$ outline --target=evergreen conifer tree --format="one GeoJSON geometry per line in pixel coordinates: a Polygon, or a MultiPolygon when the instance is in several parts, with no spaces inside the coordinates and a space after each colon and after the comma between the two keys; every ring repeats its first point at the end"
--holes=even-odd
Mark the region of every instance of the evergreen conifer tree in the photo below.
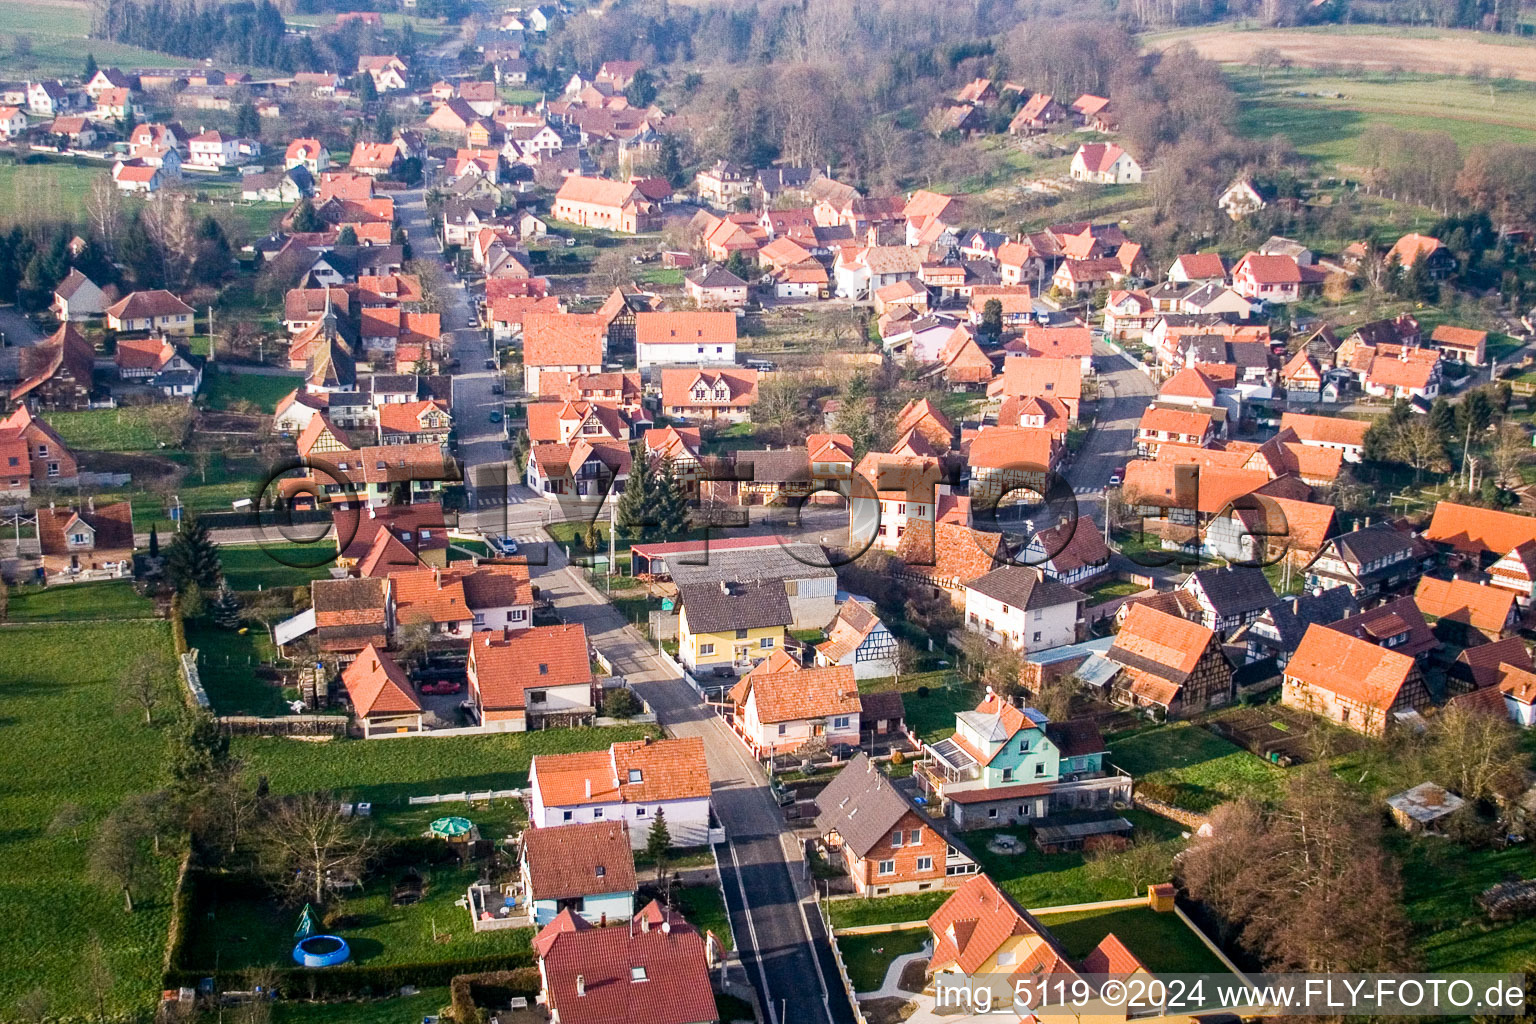
{"type": "Polygon", "coordinates": [[[648,460],[642,446],[636,445],[632,447],[632,466],[625,488],[619,497],[615,515],[618,530],[633,542],[644,542],[649,536],[648,524],[653,521],[648,506],[648,500],[653,491],[652,476],[648,460]]]}
{"type": "Polygon", "coordinates": [[[203,589],[216,588],[222,577],[222,567],[217,547],[212,540],[206,527],[195,517],[187,516],[167,549],[166,566],[167,575],[178,591],[183,590],[191,583],[203,589]]]}
{"type": "Polygon", "coordinates": [[[675,474],[672,458],[663,458],[658,472],[651,476],[652,495],[648,502],[650,519],[654,529],[654,537],[663,541],[683,539],[689,527],[689,517],[686,492],[675,474]]]}

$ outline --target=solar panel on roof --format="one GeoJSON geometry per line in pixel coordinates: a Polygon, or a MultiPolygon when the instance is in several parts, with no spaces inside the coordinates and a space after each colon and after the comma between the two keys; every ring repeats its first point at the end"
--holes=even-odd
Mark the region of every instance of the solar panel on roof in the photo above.
{"type": "Polygon", "coordinates": [[[945,739],[931,747],[935,755],[953,767],[959,770],[965,770],[975,766],[976,760],[951,739],[945,739]]]}

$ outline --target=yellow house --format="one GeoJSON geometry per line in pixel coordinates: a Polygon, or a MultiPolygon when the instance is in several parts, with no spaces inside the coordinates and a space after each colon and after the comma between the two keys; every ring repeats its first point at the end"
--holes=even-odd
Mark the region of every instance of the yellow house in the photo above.
{"type": "Polygon", "coordinates": [[[749,669],[781,648],[788,627],[793,619],[784,585],[780,580],[767,581],[699,583],[679,586],[679,659],[690,673],[710,672],[732,675],[749,669]]]}

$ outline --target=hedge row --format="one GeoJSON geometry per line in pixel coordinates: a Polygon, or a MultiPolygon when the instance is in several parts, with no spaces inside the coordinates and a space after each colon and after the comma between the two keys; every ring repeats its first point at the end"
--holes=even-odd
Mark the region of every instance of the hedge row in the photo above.
{"type": "Polygon", "coordinates": [[[456,1024],[476,1024],[485,1018],[477,1004],[507,1005],[514,996],[522,996],[532,1002],[537,996],[542,986],[540,973],[537,967],[523,967],[517,969],[457,975],[450,984],[451,1011],[456,1024]]]}
{"type": "MultiPolygon", "coordinates": [[[[527,951],[441,962],[380,965],[344,965],[313,969],[297,967],[281,968],[271,972],[274,985],[286,998],[309,999],[379,996],[392,993],[409,984],[422,988],[450,985],[457,976],[496,973],[536,966],[535,953],[527,951]]],[[[164,987],[196,986],[205,978],[213,978],[216,990],[235,990],[248,988],[251,972],[242,970],[207,971],[178,968],[165,973],[164,987]]]]}

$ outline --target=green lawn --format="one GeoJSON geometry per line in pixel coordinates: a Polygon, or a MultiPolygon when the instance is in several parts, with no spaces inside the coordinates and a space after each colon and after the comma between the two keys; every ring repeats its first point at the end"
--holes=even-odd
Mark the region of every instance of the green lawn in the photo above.
{"type": "Polygon", "coordinates": [[[1285,771],[1241,749],[1205,729],[1188,723],[1176,723],[1109,739],[1109,762],[1132,775],[1140,782],[1152,782],[1173,788],[1176,805],[1202,813],[1225,801],[1246,795],[1266,800],[1278,795],[1285,771]]]}
{"type": "Polygon", "coordinates": [[[149,405],[93,410],[49,412],[48,421],[68,446],[75,450],[116,451],[157,451],[160,442],[174,440],[166,431],[155,427],[156,410],[166,407],[149,405]]]}
{"type": "Polygon", "coordinates": [[[1081,911],[1043,916],[1038,919],[1058,938],[1072,958],[1079,959],[1091,952],[1105,936],[1112,933],[1154,974],[1196,973],[1227,973],[1227,968],[1176,914],[1155,912],[1149,906],[1100,910],[1081,911]]]}
{"type": "MultiPolygon", "coordinates": [[[[712,931],[727,949],[734,948],[724,899],[718,885],[696,885],[674,889],[672,894],[676,909],[703,934],[712,931]]],[[[645,872],[640,872],[643,881],[645,872]]]]}
{"type": "Polygon", "coordinates": [[[266,630],[260,624],[252,623],[244,634],[216,626],[206,621],[188,621],[187,626],[187,646],[198,651],[199,678],[216,712],[222,714],[281,715],[287,713],[286,702],[280,689],[255,675],[256,668],[273,657],[273,648],[266,630]]]}
{"type": "Polygon", "coordinates": [[[220,545],[219,551],[227,582],[232,589],[239,591],[306,586],[311,580],[329,578],[329,567],[335,562],[336,552],[334,541],[325,540],[312,544],[220,545]]]}
{"type": "Polygon", "coordinates": [[[639,283],[659,287],[674,287],[679,288],[683,286],[685,272],[680,268],[672,268],[664,267],[658,264],[652,264],[637,270],[634,279],[639,283]]]}
{"type": "Polygon", "coordinates": [[[892,677],[862,681],[859,688],[865,693],[894,689],[901,690],[907,726],[928,742],[935,742],[954,733],[955,712],[972,709],[980,702],[982,695],[978,688],[962,681],[957,673],[950,669],[931,672],[910,673],[902,677],[899,687],[892,677]]]}
{"type": "MultiPolygon", "coordinates": [[[[82,220],[85,201],[93,181],[108,174],[105,164],[78,166],[71,162],[59,161],[39,161],[22,165],[11,162],[0,163],[0,222],[63,221],[82,220]]],[[[49,416],[50,424],[58,414],[49,416]]]]}
{"type": "Polygon", "coordinates": [[[135,592],[129,580],[68,584],[49,587],[19,586],[10,590],[7,620],[11,622],[76,620],[105,618],[110,619],[151,618],[155,616],[155,602],[135,592]]]}
{"type": "Polygon", "coordinates": [[[106,1005],[112,1015],[150,1015],[159,986],[160,967],[169,919],[169,897],[175,866],[170,854],[156,861],[152,879],[138,891],[134,913],[125,913],[121,896],[85,880],[89,844],[99,821],[127,796],[156,788],[164,782],[165,733],[142,725],[139,715],[117,710],[118,679],[144,651],[162,655],[167,680],[173,671],[168,623],[124,622],[10,627],[0,632],[0,723],[4,723],[4,742],[0,744],[0,822],[0,914],[7,924],[0,934],[0,1006],[10,1012],[22,996],[39,987],[48,994],[50,1016],[95,1016],[95,1002],[84,980],[83,965],[94,937],[100,941],[114,981],[106,1005]],[[80,808],[84,823],[69,832],[49,832],[56,813],[68,803],[80,808]]]}
{"type": "Polygon", "coordinates": [[[1088,590],[1089,599],[1088,604],[1092,605],[1106,602],[1116,598],[1122,597],[1141,592],[1144,588],[1138,584],[1126,581],[1111,580],[1099,584],[1088,590]]]}
{"type": "Polygon", "coordinates": [[[142,49],[128,45],[87,38],[91,23],[90,5],[84,0],[50,0],[40,4],[7,4],[0,47],[4,47],[9,74],[18,78],[35,78],[51,76],[71,77],[80,75],[87,54],[93,54],[101,67],[112,65],[127,68],[187,67],[187,58],[142,49]],[[13,54],[15,36],[25,35],[31,42],[31,51],[24,59],[13,54]]]}
{"type": "Polygon", "coordinates": [[[871,992],[880,989],[892,960],[901,955],[920,951],[930,938],[926,927],[882,933],[838,936],[836,940],[856,992],[871,992]]]}
{"type": "Polygon", "coordinates": [[[448,988],[429,988],[410,996],[356,1002],[320,1003],[281,1001],[273,1006],[272,1019],[275,1024],[410,1024],[427,1016],[435,1016],[450,1003],[448,988]]]}
{"type": "MultiPolygon", "coordinates": [[[[326,913],[343,915],[343,921],[329,926],[346,940],[352,951],[350,963],[369,965],[432,963],[528,950],[533,934],[532,927],[474,933],[468,911],[455,905],[478,876],[478,866],[462,868],[453,861],[419,870],[427,886],[422,901],[408,906],[391,906],[390,891],[395,878],[383,874],[369,879],[360,893],[337,901],[326,913]]],[[[182,964],[192,970],[290,966],[298,911],[276,900],[264,889],[233,884],[219,879],[201,879],[196,888],[196,906],[182,964]]]]}
{"type": "Polygon", "coordinates": [[[1326,163],[1360,167],[1365,161],[1362,138],[1371,127],[1382,126],[1413,132],[1445,132],[1462,147],[1500,143],[1529,144],[1536,142],[1536,87],[1529,83],[1476,81],[1467,78],[1379,72],[1350,75],[1295,69],[1263,75],[1251,68],[1229,68],[1227,73],[1242,97],[1238,126],[1242,133],[1254,137],[1285,136],[1301,154],[1326,163]]]}
{"type": "Polygon", "coordinates": [[[534,755],[606,749],[611,742],[639,739],[656,728],[632,725],[607,728],[582,728],[446,738],[427,737],[380,740],[334,740],[327,742],[301,742],[275,737],[236,737],[231,747],[255,776],[266,775],[274,793],[331,790],[381,805],[403,801],[407,796],[526,786],[529,763],[534,755]]]}
{"type": "Polygon", "coordinates": [[[302,383],[302,377],[274,376],[211,369],[205,375],[201,390],[210,408],[224,410],[232,408],[237,402],[248,401],[258,407],[262,412],[271,413],[277,401],[302,383]]]}
{"type": "Polygon", "coordinates": [[[1528,843],[1501,850],[1469,850],[1447,840],[1434,838],[1410,838],[1394,832],[1387,837],[1402,861],[1406,909],[1415,931],[1414,943],[1423,959],[1426,971],[1529,971],[1536,945],[1536,917],[1506,922],[1491,922],[1476,903],[1477,895],[1500,880],[1536,877],[1536,850],[1528,843]]]}

